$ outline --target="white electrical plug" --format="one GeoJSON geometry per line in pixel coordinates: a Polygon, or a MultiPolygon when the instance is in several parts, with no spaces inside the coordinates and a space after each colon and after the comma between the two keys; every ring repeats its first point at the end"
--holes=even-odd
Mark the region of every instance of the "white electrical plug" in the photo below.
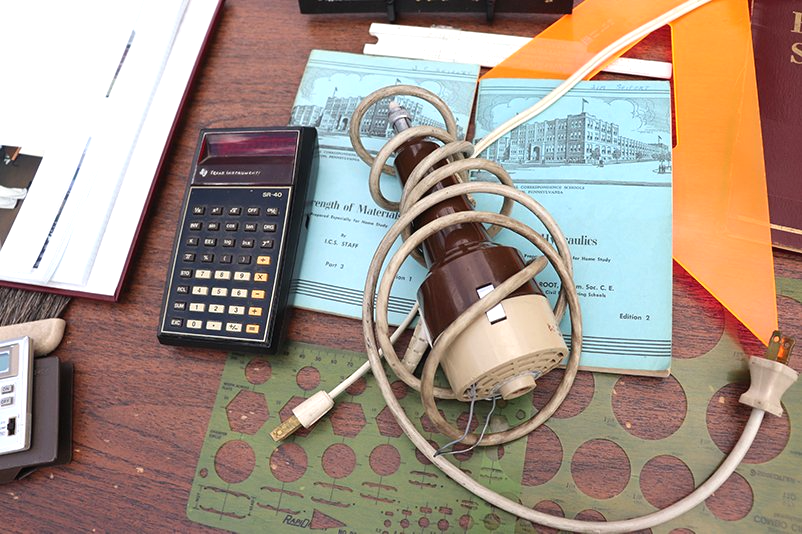
{"type": "Polygon", "coordinates": [[[326,391],[322,390],[315,393],[292,410],[293,415],[282,423],[271,432],[271,436],[275,441],[279,441],[287,437],[297,431],[300,427],[309,428],[331,409],[334,405],[334,401],[326,391]]]}
{"type": "Polygon", "coordinates": [[[749,365],[751,384],[749,390],[740,397],[740,403],[765,411],[779,417],[783,415],[783,409],[781,403],[781,397],[790,386],[798,380],[798,373],[787,365],[795,342],[793,338],[781,335],[780,331],[776,331],[772,334],[765,358],[750,357],[749,365]]]}

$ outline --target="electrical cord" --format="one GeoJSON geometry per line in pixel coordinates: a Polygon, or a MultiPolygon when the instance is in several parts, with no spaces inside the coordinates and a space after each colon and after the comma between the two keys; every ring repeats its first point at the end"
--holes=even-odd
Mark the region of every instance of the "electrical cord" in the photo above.
{"type": "MultiPolygon", "coordinates": [[[[688,496],[663,509],[637,518],[607,522],[572,520],[542,513],[506,498],[478,483],[439,453],[415,427],[395,397],[381,361],[383,356],[399,379],[420,392],[427,416],[442,433],[471,446],[500,444],[527,435],[551,416],[567,395],[577,371],[581,349],[581,313],[572,275],[571,257],[566,241],[556,223],[540,204],[513,187],[508,174],[498,164],[475,157],[506,133],[539,114],[618,51],[663,25],[712,0],[691,0],[633,31],[607,47],[535,105],[497,128],[473,147],[470,143],[456,140],[456,121],[442,100],[427,91],[411,86],[396,86],[380,90],[365,98],[352,116],[350,130],[351,140],[357,154],[372,167],[369,182],[371,194],[379,207],[400,211],[399,218],[381,241],[369,267],[363,299],[363,332],[368,361],[387,405],[401,428],[421,453],[453,480],[482,499],[521,518],[549,527],[578,532],[623,532],[650,528],[671,520],[700,504],[721,486],[740,464],[754,440],[766,410],[776,415],[782,415],[780,397],[799,375],[786,365],[793,342],[775,332],[770,346],[786,347],[778,360],[751,358],[752,387],[741,398],[741,402],[754,408],[736,445],[715,472],[688,496]],[[571,320],[571,348],[562,382],[544,408],[528,421],[511,429],[487,435],[476,435],[455,428],[442,417],[435,404],[435,399],[457,398],[451,389],[434,387],[434,375],[449,345],[469,325],[542,270],[548,260],[561,279],[561,288],[554,312],[559,323],[567,305],[571,320]],[[418,248],[425,239],[441,229],[462,222],[478,222],[492,225],[487,232],[492,235],[504,227],[514,231],[534,244],[543,254],[471,306],[438,337],[426,361],[420,381],[411,372],[419,354],[412,350],[413,362],[400,360],[392,347],[399,330],[389,337],[388,304],[391,287],[401,264],[411,255],[422,262],[418,248]],[[393,137],[373,159],[359,140],[359,129],[364,112],[375,103],[394,94],[418,96],[432,103],[444,118],[447,130],[428,127],[410,128],[393,137]],[[421,137],[434,137],[446,144],[424,159],[415,169],[406,182],[400,202],[392,202],[382,195],[379,182],[381,173],[396,174],[386,161],[404,142],[421,137]],[[500,214],[481,212],[459,212],[439,218],[411,233],[412,222],[427,209],[448,198],[478,193],[498,194],[505,199],[500,214]],[[555,242],[556,248],[532,229],[509,217],[513,202],[518,202],[540,219],[555,242]],[[466,182],[468,171],[486,171],[496,176],[502,184],[472,182],[453,185],[427,195],[433,186],[448,176],[456,175],[466,182]],[[400,235],[404,242],[380,273],[391,248],[400,235]],[[439,161],[448,161],[444,166],[430,171],[439,161]]],[[[334,405],[330,398],[331,406],[297,407],[316,420],[334,405]]],[[[422,339],[419,322],[411,347],[422,339]]],[[[341,384],[331,392],[334,396],[349,387],[341,384]]],[[[347,380],[355,382],[354,376],[367,370],[365,365],[347,380]]],[[[296,419],[290,426],[311,426],[296,419]]]]}
{"type": "MultiPolygon", "coordinates": [[[[521,518],[549,527],[576,532],[625,532],[650,528],[674,519],[702,503],[724,483],[740,464],[753,442],[768,407],[774,407],[774,415],[781,415],[780,396],[797,379],[797,373],[787,366],[791,346],[775,332],[771,343],[786,343],[787,353],[776,361],[751,358],[752,388],[742,396],[741,402],[754,408],[737,444],[715,472],[689,495],[664,509],[637,518],[605,522],[561,518],[530,509],[483,486],[449,461],[432,446],[407,416],[394,394],[380,359],[381,353],[402,381],[420,392],[427,416],[441,432],[470,446],[500,444],[525,435],[548,419],[565,397],[576,373],[581,343],[581,321],[578,301],[569,263],[541,236],[524,225],[503,215],[480,212],[461,212],[438,218],[409,235],[381,272],[390,248],[420,214],[449,197],[484,192],[513,198],[542,219],[561,250],[564,238],[547,213],[541,214],[542,207],[520,191],[505,185],[475,182],[454,185],[420,198],[424,193],[445,176],[469,169],[478,169],[498,173],[492,162],[479,159],[451,162],[421,177],[435,162],[424,159],[407,179],[400,203],[401,214],[380,243],[369,268],[363,300],[363,331],[368,359],[384,399],[402,430],[424,456],[453,480],[480,498],[521,518]],[[427,237],[448,226],[465,221],[477,221],[511,229],[530,240],[553,265],[562,283],[560,295],[565,297],[571,317],[571,352],[563,381],[547,405],[527,422],[507,431],[483,436],[461,432],[444,420],[434,404],[434,398],[454,398],[449,389],[438,395],[434,386],[434,374],[449,345],[465,327],[504,299],[516,288],[542,270],[546,259],[538,258],[470,307],[438,337],[427,359],[419,381],[401,366],[387,334],[389,328],[387,317],[390,290],[402,263],[427,237]]],[[[366,155],[371,162],[371,177],[385,165],[385,153],[391,153],[407,140],[423,135],[427,128],[406,129],[390,141],[375,160],[366,155]]],[[[401,85],[378,91],[365,99],[376,101],[407,89],[401,85]]],[[[352,120],[352,131],[358,132],[359,121],[352,120]]],[[[505,174],[502,168],[497,175],[506,184],[505,174]]],[[[382,193],[371,188],[374,199],[382,193]]],[[[445,116],[449,110],[437,108],[445,116]]]]}
{"type": "MultiPolygon", "coordinates": [[[[331,398],[336,398],[370,370],[370,364],[368,360],[365,363],[328,393],[331,398]]],[[[396,328],[391,337],[391,342],[394,343],[409,326],[417,315],[418,311],[418,305],[416,303],[399,326],[396,328]]],[[[407,360],[408,356],[405,356],[405,359],[409,365],[411,362],[407,360]]],[[[416,366],[419,360],[415,362],[416,366]]]]}
{"type": "MultiPolygon", "coordinates": [[[[505,216],[483,212],[460,212],[436,219],[413,233],[401,246],[386,265],[377,294],[375,289],[384,259],[404,227],[408,225],[425,210],[447,198],[473,193],[486,192],[517,198],[526,208],[541,207],[534,200],[516,189],[496,184],[484,183],[469,183],[454,185],[423,198],[402,214],[380,243],[369,268],[363,302],[363,331],[369,356],[380,348],[385,359],[399,378],[412,388],[420,391],[424,408],[432,423],[444,434],[456,440],[463,433],[443,418],[435,404],[434,398],[456,398],[451,389],[434,387],[434,374],[450,344],[468,325],[506,298],[515,289],[533,278],[546,264],[542,257],[530,263],[522,270],[471,306],[439,336],[428,356],[420,380],[404,369],[397,357],[388,336],[387,311],[391,286],[400,267],[407,255],[425,239],[436,232],[459,222],[489,222],[509,228],[524,236],[544,253],[554,266],[563,284],[572,323],[571,348],[563,380],[546,406],[532,419],[512,429],[485,435],[480,445],[492,445],[504,443],[528,434],[552,415],[567,395],[577,371],[581,349],[581,321],[578,298],[571,282],[572,272],[559,253],[538,233],[520,222],[505,216]],[[374,295],[376,299],[375,322],[373,306],[374,295]]],[[[470,433],[463,442],[472,445],[479,437],[470,433]]],[[[555,233],[555,241],[565,241],[560,233],[555,233]]],[[[373,366],[374,375],[378,370],[373,366]]]]}
{"type": "MultiPolygon", "coordinates": [[[[545,422],[558,408],[569,392],[577,372],[581,350],[581,317],[578,299],[573,283],[572,261],[567,241],[553,218],[537,201],[515,188],[509,174],[497,163],[482,159],[460,159],[473,153],[471,143],[456,141],[456,122],[449,108],[433,93],[414,86],[400,85],[377,90],[362,101],[353,114],[350,135],[358,155],[372,164],[369,186],[374,200],[384,209],[400,209],[400,216],[381,242],[370,266],[364,299],[371,307],[376,296],[376,336],[371,344],[379,358],[384,357],[398,378],[421,394],[426,413],[438,430],[455,440],[465,434],[445,420],[436,407],[435,399],[453,399],[457,397],[450,388],[434,387],[434,375],[445,350],[464,329],[519,287],[526,283],[544,268],[547,260],[552,263],[563,284],[553,311],[557,320],[561,321],[567,302],[572,322],[571,347],[563,380],[548,403],[530,420],[509,430],[483,435],[469,434],[462,440],[466,444],[492,445],[505,443],[526,435],[545,422]],[[487,233],[492,236],[503,228],[508,228],[523,236],[546,255],[535,260],[472,306],[441,334],[426,361],[421,380],[411,374],[420,359],[417,351],[411,362],[409,349],[402,362],[396,353],[389,335],[387,311],[391,286],[405,258],[414,253],[425,239],[436,232],[459,222],[480,222],[492,224],[487,233]],[[365,112],[379,100],[401,93],[417,96],[432,103],[442,115],[451,132],[432,127],[420,126],[408,129],[393,137],[374,159],[363,146],[359,137],[359,125],[365,112]],[[407,180],[400,202],[389,201],[381,193],[379,180],[382,170],[393,169],[384,163],[400,145],[410,139],[431,135],[447,143],[422,160],[407,180]],[[470,211],[452,214],[438,219],[409,236],[412,221],[428,208],[446,199],[477,193],[489,193],[504,197],[501,214],[470,211]],[[469,170],[484,170],[498,177],[502,184],[474,182],[458,184],[424,197],[433,184],[455,174],[466,177],[469,170]],[[514,202],[521,204],[538,218],[552,237],[557,249],[536,231],[509,216],[514,202]],[[386,267],[379,291],[375,294],[376,278],[389,251],[400,235],[408,236],[386,267]],[[436,171],[426,172],[442,158],[454,158],[436,171]]],[[[364,365],[330,393],[319,391],[293,410],[293,415],[270,433],[274,439],[283,439],[302,426],[307,428],[333,407],[333,399],[367,370],[364,365]]],[[[415,341],[423,339],[419,322],[410,347],[420,347],[415,341]]],[[[368,321],[373,331],[373,310],[365,311],[363,303],[363,321],[368,321]]]]}
{"type": "MultiPolygon", "coordinates": [[[[292,410],[292,415],[270,432],[271,436],[276,442],[285,439],[302,427],[309,428],[334,407],[334,399],[344,392],[372,368],[369,359],[331,391],[319,390],[292,410]]],[[[412,370],[416,367],[428,347],[428,343],[418,332],[417,327],[404,358],[404,364],[412,370]]],[[[405,318],[396,329],[390,339],[393,344],[409,326],[418,314],[419,304],[415,303],[405,318]]]]}
{"type": "Polygon", "coordinates": [[[398,85],[380,89],[365,97],[355,110],[351,120],[350,137],[357,154],[370,165],[369,188],[374,201],[383,209],[399,209],[399,217],[379,244],[368,271],[363,299],[363,329],[368,352],[381,350],[383,356],[399,379],[420,393],[427,416],[440,432],[456,440],[465,434],[445,420],[436,407],[435,398],[452,399],[457,397],[451,389],[434,387],[434,376],[441,360],[454,339],[477,318],[506,298],[516,289],[531,279],[545,267],[546,259],[540,257],[470,307],[439,336],[428,356],[420,380],[402,365],[387,335],[389,328],[387,313],[391,288],[399,269],[408,256],[413,254],[427,237],[454,224],[469,222],[492,223],[487,234],[494,235],[503,227],[513,230],[534,244],[552,264],[561,280],[562,286],[554,311],[557,322],[561,320],[567,301],[572,323],[571,348],[563,380],[548,403],[530,420],[509,430],[485,435],[468,434],[462,441],[466,444],[494,445],[508,442],[528,434],[548,419],[557,409],[569,392],[577,371],[581,349],[581,314],[574,284],[571,257],[567,242],[557,224],[541,204],[517,189],[506,171],[497,163],[479,158],[459,159],[473,154],[472,144],[456,140],[456,122],[449,108],[433,93],[415,86],[398,85]],[[430,102],[442,116],[449,131],[427,126],[412,127],[397,134],[385,144],[374,159],[364,147],[359,136],[359,128],[365,112],[377,102],[401,94],[416,96],[430,102]],[[435,137],[446,144],[425,157],[415,168],[407,179],[399,203],[384,198],[380,188],[381,171],[394,170],[385,162],[404,142],[426,136],[435,137]],[[410,235],[411,223],[428,209],[447,198],[488,192],[505,198],[500,214],[470,211],[451,214],[437,219],[410,235]],[[471,170],[486,171],[498,178],[501,184],[477,182],[456,184],[426,195],[435,184],[453,175],[464,176],[471,170]],[[539,233],[509,216],[514,201],[525,207],[541,221],[557,245],[556,249],[539,233]],[[398,237],[403,235],[407,237],[385,267],[378,293],[375,288],[386,257],[398,237]],[[430,172],[437,163],[446,160],[444,165],[430,172]],[[376,300],[374,322],[374,296],[376,300]]]}
{"type": "MultiPolygon", "coordinates": [[[[506,133],[534,117],[556,101],[580,81],[602,65],[617,51],[642,38],[649,33],[711,0],[690,0],[624,36],[601,51],[575,73],[528,110],[518,115],[498,128],[479,142],[468,157],[474,157],[506,133]]],[[[332,408],[334,398],[367,372],[369,366],[363,365],[342,384],[327,394],[328,400],[321,404],[309,399],[310,406],[300,405],[295,409],[306,413],[305,421],[312,421],[306,425],[302,425],[295,416],[283,424],[272,433],[274,439],[283,439],[302,426],[309,426],[332,408]]],[[[380,173],[375,173],[370,179],[372,196],[379,206],[385,209],[395,210],[399,208],[398,204],[387,200],[381,195],[378,185],[380,173]]],[[[364,147],[358,134],[359,122],[351,120],[351,139],[355,152],[370,165],[373,159],[364,147]],[[354,134],[354,123],[358,129],[354,134]]],[[[412,369],[422,355],[422,348],[419,342],[416,353],[411,346],[404,359],[412,369]]],[[[450,112],[444,115],[446,127],[452,138],[456,138],[457,125],[450,112]]],[[[564,299],[562,291],[554,314],[560,319],[564,310],[564,299]]],[[[408,87],[410,96],[419,96],[431,93],[416,87],[408,87]]],[[[433,94],[435,108],[447,109],[446,103],[433,94]]],[[[435,395],[439,398],[450,398],[449,392],[435,388],[435,395]]],[[[395,171],[390,165],[383,165],[381,170],[387,174],[394,175],[395,171]]],[[[418,324],[413,339],[420,341],[423,337],[418,324]]],[[[404,374],[396,360],[391,362],[394,371],[404,374]]],[[[412,255],[418,262],[423,263],[419,251],[415,250],[412,255]]],[[[509,204],[502,205],[502,214],[509,215],[509,204]]],[[[360,105],[363,115],[368,106],[364,100],[360,105]]],[[[403,236],[408,237],[408,230],[404,229],[403,236]]]]}

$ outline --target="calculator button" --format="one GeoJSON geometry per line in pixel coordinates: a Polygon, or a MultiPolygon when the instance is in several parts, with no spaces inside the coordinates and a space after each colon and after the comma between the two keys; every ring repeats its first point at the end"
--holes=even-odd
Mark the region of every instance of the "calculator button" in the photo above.
{"type": "Polygon", "coordinates": [[[246,265],[251,263],[252,257],[249,255],[241,255],[239,256],[238,257],[238,264],[246,265]]]}
{"type": "Polygon", "coordinates": [[[241,242],[241,247],[244,248],[253,248],[254,246],[254,239],[242,239],[241,242]]]}
{"type": "Polygon", "coordinates": [[[192,211],[193,215],[203,215],[205,212],[205,206],[193,206],[192,211]]]}
{"type": "Polygon", "coordinates": [[[268,280],[268,273],[262,272],[258,272],[254,273],[254,281],[257,282],[267,282],[268,280]]]}
{"type": "Polygon", "coordinates": [[[262,231],[265,232],[272,233],[276,232],[277,226],[275,223],[266,223],[262,224],[262,231]]]}
{"type": "Polygon", "coordinates": [[[202,324],[203,324],[201,320],[197,320],[191,319],[193,320],[187,320],[186,327],[192,329],[198,329],[202,328],[202,324]]]}
{"type": "Polygon", "coordinates": [[[272,249],[274,245],[274,240],[270,239],[264,239],[260,240],[260,248],[263,249],[272,249]]]}
{"type": "Polygon", "coordinates": [[[191,278],[193,273],[193,269],[181,269],[179,272],[179,277],[184,278],[191,278]]]}
{"type": "Polygon", "coordinates": [[[223,214],[223,208],[219,206],[216,206],[211,208],[210,213],[211,215],[218,216],[223,214]]]}
{"type": "Polygon", "coordinates": [[[195,271],[195,275],[196,279],[211,279],[211,270],[199,269],[195,271]]]}
{"type": "Polygon", "coordinates": [[[227,280],[231,279],[231,271],[223,270],[217,270],[214,274],[214,278],[217,280],[227,280]]]}
{"type": "Polygon", "coordinates": [[[240,323],[226,323],[226,330],[227,332],[231,332],[238,333],[242,331],[242,324],[240,323]]]}
{"type": "Polygon", "coordinates": [[[251,276],[251,272],[235,272],[234,275],[234,280],[241,281],[249,281],[251,276]]]}
{"type": "Polygon", "coordinates": [[[215,238],[205,238],[204,241],[204,246],[207,246],[212,247],[217,245],[217,239],[215,238]]]}
{"type": "Polygon", "coordinates": [[[14,397],[12,396],[8,396],[10,397],[6,397],[0,398],[0,406],[8,406],[12,405],[14,401],[14,397]]]}
{"type": "Polygon", "coordinates": [[[202,229],[202,223],[197,221],[189,223],[189,230],[196,231],[198,231],[202,229]]]}
{"type": "Polygon", "coordinates": [[[205,311],[205,304],[203,303],[190,303],[189,307],[189,311],[194,312],[199,312],[201,313],[205,311]]]}
{"type": "Polygon", "coordinates": [[[228,309],[228,313],[232,315],[244,315],[245,311],[245,310],[244,306],[238,306],[231,305],[228,309]]]}
{"type": "Polygon", "coordinates": [[[183,260],[186,262],[194,262],[196,257],[195,253],[184,253],[183,256],[183,260]]]}
{"type": "Polygon", "coordinates": [[[235,222],[229,222],[225,224],[225,230],[228,231],[237,231],[239,228],[239,223],[235,222]]]}
{"type": "Polygon", "coordinates": [[[174,318],[170,320],[170,326],[175,327],[179,327],[183,326],[183,319],[178,318],[174,318]]]}
{"type": "Polygon", "coordinates": [[[222,246],[225,247],[234,247],[236,244],[236,240],[231,238],[226,238],[222,240],[222,246]]]}
{"type": "Polygon", "coordinates": [[[250,334],[258,334],[259,332],[259,325],[257,324],[250,324],[246,325],[246,332],[250,334]]]}
{"type": "Polygon", "coordinates": [[[248,311],[248,315],[251,316],[258,316],[262,315],[262,308],[260,307],[249,307],[248,311]]]}
{"type": "Polygon", "coordinates": [[[186,303],[181,301],[177,301],[173,303],[173,309],[177,311],[184,311],[186,308],[186,303]]]}
{"type": "Polygon", "coordinates": [[[258,216],[260,213],[260,208],[258,207],[248,207],[246,213],[250,216],[258,216]]]}
{"type": "Polygon", "coordinates": [[[210,289],[206,286],[193,286],[192,290],[192,294],[194,295],[198,295],[203,296],[208,295],[210,289]]]}
{"type": "Polygon", "coordinates": [[[257,257],[257,264],[260,265],[271,265],[271,256],[262,255],[257,257]]]}
{"type": "Polygon", "coordinates": [[[206,326],[208,330],[216,331],[220,331],[222,328],[222,323],[218,321],[207,321],[206,326]]]}
{"type": "Polygon", "coordinates": [[[265,297],[265,291],[263,290],[252,290],[251,294],[251,298],[256,299],[264,299],[265,297]]]}
{"type": "Polygon", "coordinates": [[[241,213],[241,207],[230,207],[228,211],[228,215],[235,216],[239,216],[241,213]]]}
{"type": "Polygon", "coordinates": [[[14,384],[6,384],[8,385],[3,385],[1,389],[0,387],[0,392],[1,394],[5,394],[12,393],[14,389],[14,384]]]}
{"type": "Polygon", "coordinates": [[[176,293],[181,294],[188,294],[189,292],[189,286],[185,285],[178,285],[180,286],[176,286],[176,293]]]}
{"type": "Polygon", "coordinates": [[[245,223],[243,227],[244,231],[247,232],[255,232],[257,229],[257,223],[245,223]]]}
{"type": "Polygon", "coordinates": [[[266,215],[271,216],[278,216],[279,214],[279,208],[273,207],[269,208],[266,208],[265,213],[266,215]]]}
{"type": "Polygon", "coordinates": [[[233,260],[233,256],[230,254],[224,254],[220,256],[219,262],[222,264],[231,264],[233,260]]]}
{"type": "Polygon", "coordinates": [[[201,255],[201,262],[206,263],[210,263],[214,262],[214,254],[209,253],[205,253],[201,255]]]}
{"type": "Polygon", "coordinates": [[[220,223],[216,222],[209,222],[207,225],[207,230],[212,231],[218,231],[220,227],[220,223]]]}
{"type": "Polygon", "coordinates": [[[225,311],[225,306],[220,304],[210,304],[209,307],[209,312],[212,313],[224,313],[225,311]]]}
{"type": "Polygon", "coordinates": [[[228,294],[228,289],[223,287],[213,287],[211,292],[212,296],[226,297],[228,294]]]}
{"type": "Polygon", "coordinates": [[[248,293],[247,289],[237,288],[233,289],[232,290],[231,296],[235,298],[247,298],[248,294],[248,293]]]}
{"type": "Polygon", "coordinates": [[[186,241],[186,245],[189,246],[197,246],[199,242],[199,238],[197,237],[188,237],[186,241]]]}

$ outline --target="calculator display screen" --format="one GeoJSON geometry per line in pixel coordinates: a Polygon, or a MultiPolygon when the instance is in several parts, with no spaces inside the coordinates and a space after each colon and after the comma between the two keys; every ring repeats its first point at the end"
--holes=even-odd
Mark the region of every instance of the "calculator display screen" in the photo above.
{"type": "Polygon", "coordinates": [[[192,178],[193,185],[293,185],[297,147],[299,140],[298,131],[283,131],[232,131],[208,133],[203,137],[199,151],[195,174],[192,178]]]}
{"type": "Polygon", "coordinates": [[[270,132],[216,133],[207,135],[204,140],[200,156],[200,163],[205,163],[212,159],[247,157],[294,157],[299,133],[292,131],[285,132],[270,132]]]}
{"type": "Polygon", "coordinates": [[[0,374],[6,373],[10,370],[11,360],[11,353],[8,351],[0,351],[0,374]]]}

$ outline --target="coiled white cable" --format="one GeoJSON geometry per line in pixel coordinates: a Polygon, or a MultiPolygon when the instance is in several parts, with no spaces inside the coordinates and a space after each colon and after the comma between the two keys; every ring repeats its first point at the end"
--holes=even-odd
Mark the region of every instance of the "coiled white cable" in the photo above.
{"type": "Polygon", "coordinates": [[[366,334],[366,345],[381,353],[399,379],[420,392],[427,416],[440,431],[454,439],[460,438],[465,433],[445,420],[436,407],[435,398],[452,399],[456,396],[450,389],[434,387],[434,375],[448,346],[464,329],[544,268],[547,260],[541,258],[534,261],[471,307],[441,334],[427,358],[421,379],[417,379],[400,361],[388,336],[389,328],[387,313],[390,291],[397,273],[407,256],[412,255],[426,238],[451,225],[468,222],[492,223],[488,233],[492,235],[504,226],[523,236],[541,250],[554,267],[563,284],[554,312],[559,322],[567,301],[571,315],[572,333],[571,350],[563,380],[549,403],[532,419],[512,429],[482,436],[470,434],[462,441],[466,444],[494,445],[508,442],[528,434],[551,416],[568,393],[576,375],[581,349],[581,320],[578,299],[572,280],[573,275],[571,257],[567,242],[555,221],[542,206],[529,196],[515,188],[507,172],[499,164],[483,159],[459,159],[464,155],[473,154],[471,143],[455,141],[456,123],[449,109],[436,95],[417,87],[400,85],[381,89],[365,97],[354,112],[351,122],[351,138],[358,156],[371,164],[370,191],[376,203],[386,209],[400,209],[400,217],[391,227],[379,245],[369,268],[363,303],[363,329],[372,333],[369,340],[366,334]],[[359,137],[359,126],[364,113],[378,101],[398,94],[415,95],[432,103],[442,115],[451,132],[432,127],[415,127],[407,129],[392,138],[380,151],[375,159],[365,150],[359,137]],[[379,178],[386,161],[395,150],[405,142],[430,135],[447,143],[423,159],[407,178],[400,202],[393,202],[385,198],[379,188],[379,178]],[[470,211],[456,213],[437,219],[409,236],[409,229],[415,219],[428,209],[446,199],[477,193],[488,193],[498,195],[505,199],[501,214],[470,211]],[[455,184],[435,193],[425,195],[437,183],[453,175],[463,175],[470,170],[482,170],[497,176],[502,184],[476,182],[455,184]],[[536,231],[508,216],[514,202],[521,204],[541,220],[554,241],[556,248],[536,231]],[[398,236],[408,236],[386,266],[378,292],[374,289],[386,257],[398,236]],[[443,158],[448,162],[429,173],[443,158]],[[374,294],[376,298],[375,324],[373,310],[374,294]]]}
{"type": "MultiPolygon", "coordinates": [[[[380,243],[368,270],[363,301],[363,332],[369,361],[386,403],[404,432],[425,457],[456,482],[484,500],[519,517],[550,527],[577,532],[623,532],[650,528],[675,518],[701,503],[726,481],[742,460],[754,439],[764,414],[759,408],[754,410],[735,448],[712,476],[687,497],[662,510],[638,518],[607,522],[574,520],[554,516],[530,509],[481,485],[437,452],[410,420],[395,397],[381,362],[380,350],[399,378],[420,392],[427,415],[442,432],[455,440],[464,434],[442,418],[434,403],[434,397],[453,398],[453,391],[434,388],[434,374],[448,346],[464,328],[501,301],[511,292],[542,269],[543,260],[533,262],[473,305],[441,334],[427,358],[422,377],[419,381],[400,363],[389,339],[387,317],[390,289],[402,262],[430,235],[457,222],[471,221],[488,223],[509,228],[523,235],[539,248],[554,266],[562,282],[561,294],[565,296],[571,316],[572,334],[572,350],[563,382],[547,405],[526,423],[510,430],[481,437],[469,433],[462,443],[485,445],[498,444],[526,435],[550,417],[567,394],[577,369],[581,344],[581,315],[570,267],[546,240],[524,225],[503,215],[478,212],[462,212],[439,218],[411,234],[391,258],[379,280],[382,267],[391,247],[419,215],[446,198],[482,192],[488,192],[516,199],[539,216],[542,208],[527,195],[505,185],[474,182],[455,185],[421,198],[417,198],[440,180],[466,168],[470,162],[460,161],[449,163],[416,182],[416,178],[432,167],[433,162],[426,158],[408,178],[399,206],[403,208],[402,214],[380,243]]],[[[386,157],[407,140],[424,135],[425,128],[410,128],[389,142],[374,161],[369,155],[362,156],[371,160],[372,174],[380,173],[386,157]]],[[[393,92],[397,94],[408,91],[409,87],[395,86],[366,97],[364,109],[393,92]]],[[[545,213],[544,222],[558,244],[564,241],[559,229],[545,213]]],[[[352,122],[352,130],[358,133],[360,110],[352,122]]],[[[489,169],[486,160],[475,161],[474,168],[489,169]]],[[[445,118],[451,111],[436,105],[445,118]]],[[[438,138],[450,138],[438,131],[438,138]]],[[[372,187],[374,197],[382,195],[372,187]]],[[[371,178],[371,183],[378,185],[378,179],[371,178]]]]}
{"type": "MultiPolygon", "coordinates": [[[[461,184],[420,199],[424,192],[447,175],[457,172],[452,163],[417,183],[410,178],[411,186],[405,187],[400,207],[407,208],[379,246],[370,267],[366,283],[363,304],[363,332],[369,360],[383,396],[402,429],[420,451],[454,481],[488,502],[517,516],[548,527],[579,532],[622,532],[650,528],[675,518],[701,503],[725,482],[743,459],[754,439],[764,415],[763,410],[755,408],[736,446],[712,476],[688,496],[666,508],[638,518],[607,522],[572,520],[541,513],[504,497],[478,483],[438,453],[411,422],[394,396],[380,360],[379,345],[387,360],[402,380],[411,378],[400,369],[391,344],[386,339],[387,301],[394,277],[406,257],[413,252],[426,237],[458,220],[467,220],[487,222],[513,229],[530,239],[551,261],[562,281],[561,296],[565,294],[572,316],[572,349],[581,344],[581,327],[578,304],[570,273],[554,250],[546,243],[539,243],[523,229],[512,224],[502,216],[487,214],[457,214],[436,220],[409,236],[407,229],[418,215],[444,198],[478,192],[492,192],[507,196],[502,186],[487,184],[474,188],[477,184],[461,184]],[[373,305],[375,290],[381,268],[392,244],[403,233],[408,238],[390,261],[381,280],[375,312],[373,305]]],[[[680,16],[711,0],[695,0],[687,2],[613,43],[536,105],[504,124],[482,140],[468,157],[474,157],[510,130],[526,122],[545,109],[617,51],[680,16]]],[[[437,410],[431,411],[434,395],[433,377],[446,345],[476,318],[504,299],[509,292],[534,275],[541,268],[531,264],[471,307],[441,335],[427,360],[419,386],[428,414],[439,427],[445,420],[434,421],[440,415],[437,410]]],[[[372,193],[377,202],[387,208],[392,205],[378,192],[378,180],[383,164],[373,161],[371,175],[372,193]]],[[[434,135],[417,130],[385,147],[380,155],[385,158],[407,140],[415,136],[434,135]]],[[[551,401],[530,423],[534,422],[550,408],[556,409],[563,396],[558,389],[551,401]]],[[[575,373],[579,355],[572,352],[566,374],[575,373]]],[[[415,171],[427,172],[434,162],[428,160],[415,171]]],[[[438,104],[434,104],[449,124],[448,114],[438,104]]],[[[359,121],[352,120],[352,130],[358,133],[359,121]]],[[[454,428],[449,437],[460,437],[461,433],[454,428]]],[[[360,156],[368,161],[372,159],[366,152],[360,156]]],[[[354,146],[360,153],[361,142],[357,141],[354,146]]],[[[466,439],[465,444],[476,444],[475,436],[473,441],[466,439]]],[[[465,151],[465,146],[461,145],[454,152],[465,151]]],[[[492,443],[483,438],[479,445],[492,443]]],[[[438,136],[447,143],[455,141],[438,136]]]]}
{"type": "MultiPolygon", "coordinates": [[[[665,509],[637,518],[607,522],[573,520],[541,513],[502,496],[478,483],[436,451],[408,418],[393,392],[381,361],[382,354],[399,378],[420,391],[427,414],[443,432],[453,438],[463,437],[463,433],[446,422],[434,405],[434,398],[455,398],[451,390],[434,387],[434,373],[446,347],[467,326],[540,271],[546,262],[540,257],[473,305],[442,333],[427,359],[421,380],[417,380],[399,360],[388,335],[387,312],[389,295],[395,275],[407,256],[413,255],[424,239],[441,229],[458,222],[472,221],[492,224],[493,233],[504,226],[524,236],[542,251],[561,279],[562,286],[555,313],[559,321],[567,302],[572,324],[572,349],[563,381],[548,404],[528,422],[512,430],[481,437],[469,433],[463,442],[470,445],[489,445],[504,442],[525,435],[547,419],[557,408],[567,394],[576,372],[581,344],[581,320],[567,245],[557,225],[539,204],[513,188],[498,184],[461,183],[424,197],[425,192],[445,177],[454,174],[462,176],[471,168],[491,171],[505,184],[511,183],[502,168],[484,160],[473,165],[459,160],[464,156],[472,159],[506,133],[540,113],[618,51],[663,25],[712,0],[691,0],[633,31],[609,46],[534,106],[496,129],[473,148],[467,143],[456,141],[456,123],[444,103],[414,87],[396,85],[395,90],[427,99],[443,114],[449,133],[420,127],[407,130],[387,144],[376,161],[367,153],[359,139],[359,113],[389,93],[373,94],[363,102],[351,122],[351,137],[357,154],[371,165],[371,192],[378,205],[386,209],[401,209],[402,214],[381,242],[370,266],[363,299],[363,331],[368,359],[385,401],[406,435],[429,460],[457,483],[484,500],[519,517],[548,527],[577,532],[623,532],[650,528],[674,519],[703,502],[727,480],[743,459],[753,442],[765,412],[757,407],[769,397],[778,407],[782,391],[774,385],[781,375],[796,374],[773,361],[767,386],[760,386],[760,398],[746,403],[754,408],[738,442],[717,470],[692,493],[665,509]],[[381,170],[393,175],[395,170],[383,163],[402,143],[417,136],[435,136],[447,144],[416,168],[405,187],[401,202],[394,203],[384,198],[378,187],[381,170]],[[447,198],[480,192],[497,194],[506,198],[501,214],[462,212],[437,219],[410,235],[411,222],[427,209],[447,198]],[[535,232],[507,216],[511,207],[507,199],[518,201],[540,218],[556,242],[556,249],[535,232]],[[385,268],[377,296],[376,287],[382,266],[393,243],[402,235],[407,239],[385,268]],[[429,173],[435,162],[445,158],[452,160],[445,167],[429,173]]],[[[349,385],[366,370],[364,366],[347,380],[349,385]]],[[[348,386],[343,384],[331,391],[333,397],[348,386]]],[[[417,332],[413,343],[421,337],[417,332]]]]}

